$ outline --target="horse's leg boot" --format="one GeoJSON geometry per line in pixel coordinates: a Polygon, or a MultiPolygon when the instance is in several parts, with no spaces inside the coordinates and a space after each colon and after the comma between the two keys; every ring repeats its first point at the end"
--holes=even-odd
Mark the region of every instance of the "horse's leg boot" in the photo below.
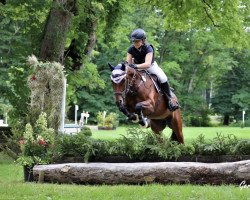
{"type": "Polygon", "coordinates": [[[176,99],[172,97],[169,84],[167,80],[166,82],[161,84],[161,87],[168,103],[168,106],[169,110],[173,112],[174,111],[179,108],[179,104],[177,100],[176,99]]]}

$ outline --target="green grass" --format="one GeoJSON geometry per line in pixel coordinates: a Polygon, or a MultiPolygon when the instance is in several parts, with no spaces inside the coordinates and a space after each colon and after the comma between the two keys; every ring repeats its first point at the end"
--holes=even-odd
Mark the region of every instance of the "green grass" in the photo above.
{"type": "Polygon", "coordinates": [[[197,200],[195,199],[218,200],[234,200],[238,199],[245,200],[250,200],[250,188],[246,189],[241,189],[238,185],[220,186],[210,186],[208,185],[202,186],[186,184],[188,185],[163,185],[159,184],[139,185],[116,185],[112,186],[106,185],[86,185],[64,184],[49,184],[27,183],[23,182],[23,174],[22,167],[8,162],[0,165],[0,200],[15,199],[31,199],[42,200],[46,199],[53,200],[71,200],[84,199],[88,200],[93,199],[98,199],[103,200],[110,199],[139,200],[144,199],[148,200],[169,199],[173,200],[178,199],[188,199],[197,200]]]}
{"type": "MultiPolygon", "coordinates": [[[[211,139],[215,137],[217,133],[220,133],[226,135],[232,134],[236,136],[238,138],[246,139],[250,139],[250,127],[243,128],[237,127],[184,127],[183,129],[183,133],[185,142],[189,143],[190,142],[194,139],[196,139],[198,135],[202,134],[204,135],[206,139],[211,139]]],[[[113,140],[118,138],[122,135],[126,135],[126,131],[128,127],[119,127],[115,130],[104,130],[92,131],[94,139],[95,138],[97,138],[105,140],[113,140]]],[[[170,137],[172,131],[168,128],[166,128],[163,133],[168,137],[170,137]]],[[[136,126],[134,127],[138,127],[140,126],[136,126]]],[[[151,129],[146,129],[149,130],[151,129]]]]}
{"type": "Polygon", "coordinates": [[[246,189],[241,191],[239,187],[231,186],[221,186],[217,187],[209,186],[200,186],[184,185],[186,186],[171,185],[167,186],[154,184],[150,185],[138,186],[121,185],[117,186],[93,186],[71,185],[44,184],[24,183],[18,183],[13,185],[13,183],[6,183],[4,189],[0,189],[1,199],[33,199],[40,200],[47,199],[74,200],[78,200],[76,199],[85,200],[83,199],[90,200],[92,199],[97,200],[138,200],[152,200],[156,200],[167,199],[172,200],[187,199],[198,200],[202,199],[211,200],[217,199],[215,200],[236,200],[238,199],[245,200],[249,199],[250,192],[246,189]]]}
{"type": "MultiPolygon", "coordinates": [[[[208,185],[202,186],[186,184],[188,185],[163,185],[159,184],[139,185],[116,185],[112,186],[104,185],[86,185],[64,184],[49,184],[27,183],[23,182],[23,170],[22,166],[16,165],[12,159],[0,152],[0,200],[15,199],[21,200],[25,199],[48,200],[69,200],[86,199],[115,200],[119,199],[124,200],[144,199],[149,200],[168,199],[172,200],[187,199],[198,200],[202,199],[207,200],[225,200],[235,200],[239,199],[244,200],[250,200],[250,188],[241,189],[238,185],[232,185],[212,186],[208,185]]],[[[216,133],[229,134],[233,134],[240,138],[250,139],[250,128],[222,127],[218,127],[214,128],[184,128],[184,135],[186,142],[196,138],[200,134],[204,134],[207,139],[210,139],[216,136],[216,133]]],[[[120,137],[120,134],[126,134],[126,127],[120,127],[114,131],[93,131],[93,137],[103,139],[112,140],[120,137]]],[[[171,133],[170,129],[165,129],[164,134],[168,136],[171,133]]]]}

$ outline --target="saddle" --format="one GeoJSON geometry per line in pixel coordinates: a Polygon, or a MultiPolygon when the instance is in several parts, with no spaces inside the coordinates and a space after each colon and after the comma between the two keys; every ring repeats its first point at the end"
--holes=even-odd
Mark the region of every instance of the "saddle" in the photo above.
{"type": "MultiPolygon", "coordinates": [[[[141,70],[142,76],[144,76],[148,75],[151,80],[152,80],[155,87],[158,93],[162,92],[161,85],[161,83],[157,76],[155,74],[151,74],[146,70],[141,70]]],[[[171,92],[175,93],[174,92],[174,90],[171,86],[170,88],[171,92]]]]}

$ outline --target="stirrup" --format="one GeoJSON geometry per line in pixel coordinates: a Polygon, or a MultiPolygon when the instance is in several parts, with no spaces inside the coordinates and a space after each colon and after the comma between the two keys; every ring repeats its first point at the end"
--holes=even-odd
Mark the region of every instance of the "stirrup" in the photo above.
{"type": "Polygon", "coordinates": [[[175,103],[177,104],[172,104],[174,103],[170,100],[172,99],[169,99],[168,106],[169,110],[172,112],[178,109],[180,108],[178,107],[180,107],[178,102],[175,103]]]}
{"type": "Polygon", "coordinates": [[[177,106],[169,105],[168,107],[171,112],[175,111],[175,110],[179,109],[179,106],[177,106]]]}

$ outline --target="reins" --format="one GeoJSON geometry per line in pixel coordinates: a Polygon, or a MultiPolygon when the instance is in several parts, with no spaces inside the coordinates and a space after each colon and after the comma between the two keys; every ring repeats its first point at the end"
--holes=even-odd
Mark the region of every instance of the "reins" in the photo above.
{"type": "Polygon", "coordinates": [[[134,68],[134,73],[132,78],[130,82],[127,75],[127,74],[126,72],[125,81],[125,89],[121,92],[114,92],[115,95],[121,95],[124,101],[126,98],[126,93],[127,95],[130,91],[131,93],[131,87],[133,86],[134,82],[136,79],[136,74],[137,72],[134,68]]]}

